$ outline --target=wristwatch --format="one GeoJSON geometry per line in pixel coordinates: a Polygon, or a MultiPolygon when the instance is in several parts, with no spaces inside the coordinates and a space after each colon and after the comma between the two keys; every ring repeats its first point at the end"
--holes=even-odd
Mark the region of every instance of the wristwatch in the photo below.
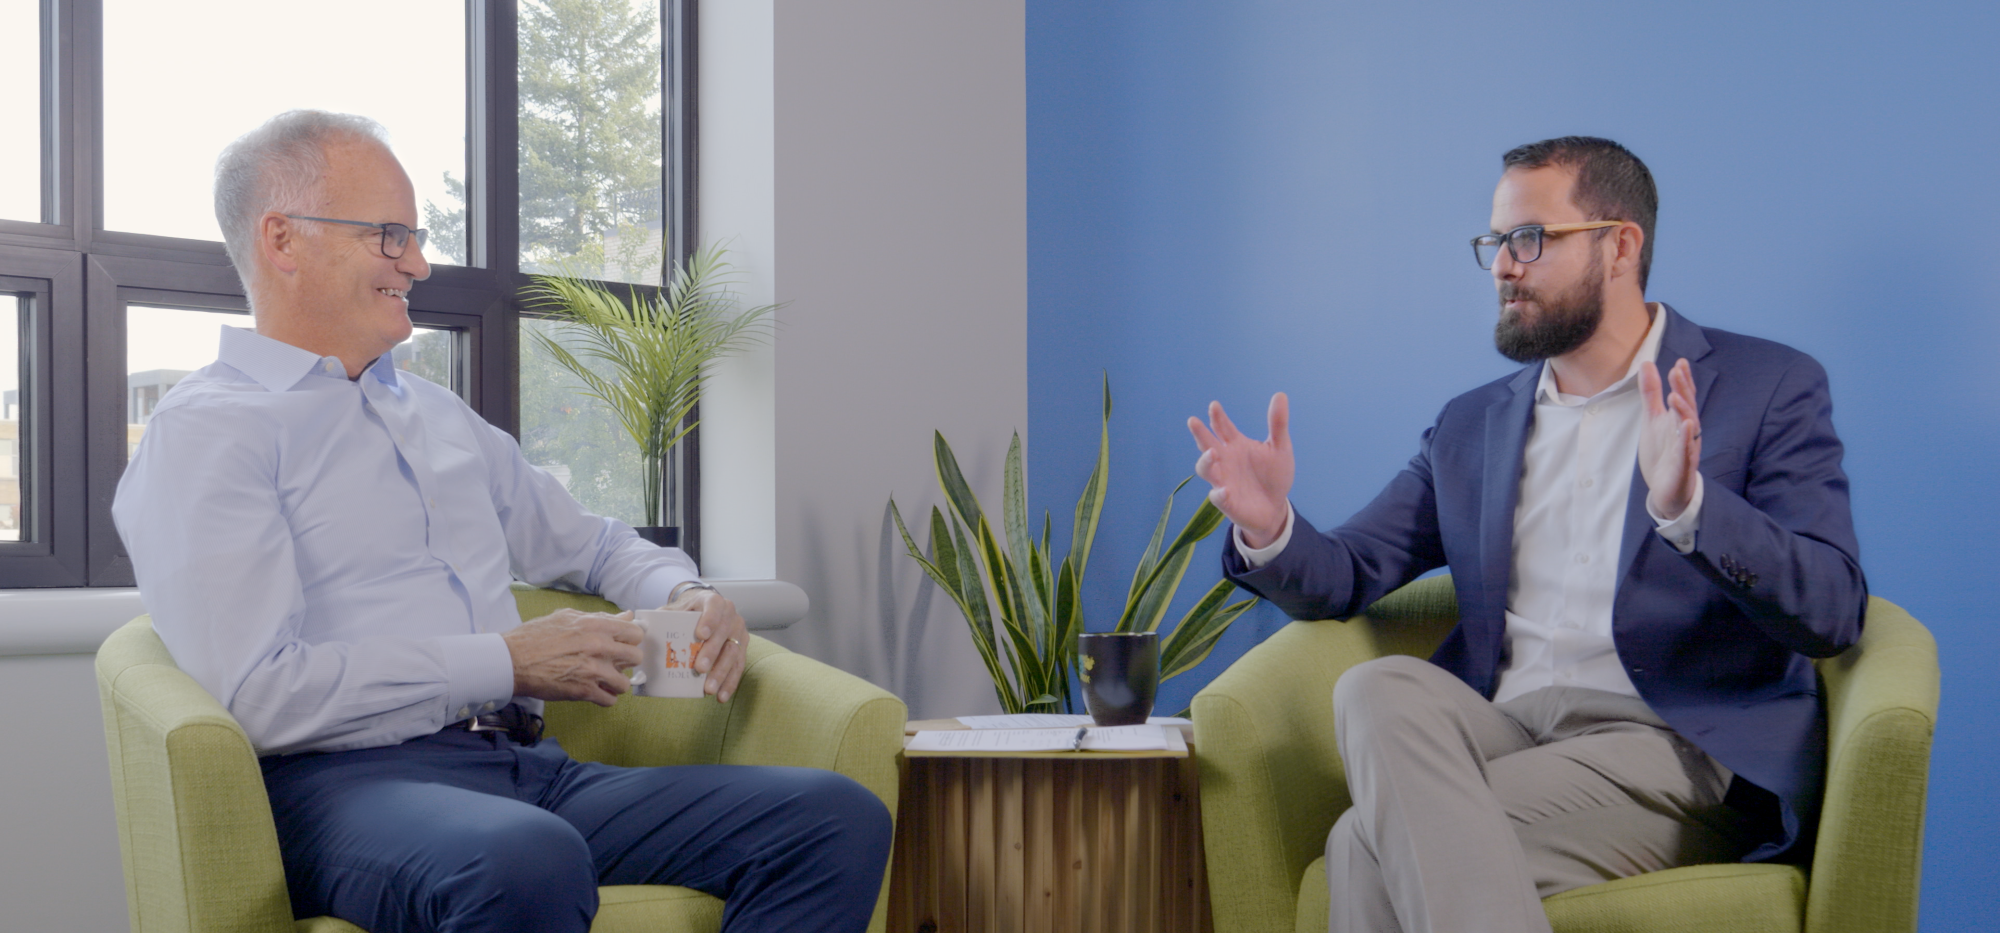
{"type": "Polygon", "coordinates": [[[667,602],[671,604],[687,591],[695,589],[707,590],[711,592],[720,592],[713,586],[699,580],[689,580],[678,584],[670,590],[669,598],[667,602]]]}

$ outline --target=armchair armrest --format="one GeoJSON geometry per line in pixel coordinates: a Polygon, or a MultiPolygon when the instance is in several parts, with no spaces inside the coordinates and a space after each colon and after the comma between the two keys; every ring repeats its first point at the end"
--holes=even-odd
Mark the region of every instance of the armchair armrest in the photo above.
{"type": "Polygon", "coordinates": [[[294,925],[278,843],[255,750],[237,722],[206,690],[177,668],[147,618],[143,616],[118,629],[102,644],[95,662],[104,718],[130,915],[134,930],[227,931],[291,931],[294,925]]]}
{"type": "Polygon", "coordinates": [[[1940,676],[1935,639],[1916,619],[1886,599],[1870,598],[1860,644],[1817,665],[1825,686],[1829,723],[1828,774],[1808,894],[1806,929],[1820,933],[1916,930],[1928,765],[1939,700],[1940,676]]]}
{"type": "Polygon", "coordinates": [[[1337,817],[1350,805],[1335,736],[1331,691],[1339,676],[1352,665],[1387,654],[1428,655],[1456,623],[1455,595],[1448,576],[1411,583],[1350,621],[1293,622],[1242,657],[1194,698],[1192,707],[1212,910],[1216,928],[1238,931],[1293,931],[1303,869],[1323,853],[1326,837],[1337,817]]]}
{"type": "MultiPolygon", "coordinates": [[[[626,696],[609,709],[582,702],[550,702],[544,711],[548,729],[573,757],[624,766],[650,766],[693,763],[779,765],[821,768],[845,774],[872,790],[895,814],[898,783],[896,760],[901,751],[907,708],[900,699],[860,678],[790,651],[754,633],[746,647],[748,664],[736,694],[725,705],[710,698],[679,699],[626,696]]],[[[518,589],[514,593],[523,619],[538,617],[565,606],[594,611],[618,612],[617,607],[596,597],[548,590],[518,589]]]]}

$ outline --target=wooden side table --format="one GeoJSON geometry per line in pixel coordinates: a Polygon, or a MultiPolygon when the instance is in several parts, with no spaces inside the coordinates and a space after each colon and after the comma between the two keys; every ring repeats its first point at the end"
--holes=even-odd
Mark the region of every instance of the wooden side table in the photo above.
{"type": "MultiPolygon", "coordinates": [[[[887,928],[893,933],[1166,933],[1211,932],[1194,752],[1187,753],[1037,753],[904,756],[887,928]]],[[[953,719],[911,722],[906,730],[964,728],[953,719]]]]}

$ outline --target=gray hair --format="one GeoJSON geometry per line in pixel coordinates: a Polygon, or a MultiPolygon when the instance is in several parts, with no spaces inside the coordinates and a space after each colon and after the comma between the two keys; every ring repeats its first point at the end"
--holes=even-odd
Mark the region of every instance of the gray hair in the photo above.
{"type": "Polygon", "coordinates": [[[248,288],[260,219],[268,211],[296,214],[318,213],[325,198],[322,186],[328,167],[325,149],[336,141],[359,138],[388,145],[386,128],[366,117],[315,110],[295,109],[278,115],[228,145],[217,159],[214,188],[215,211],[229,257],[248,288]]]}

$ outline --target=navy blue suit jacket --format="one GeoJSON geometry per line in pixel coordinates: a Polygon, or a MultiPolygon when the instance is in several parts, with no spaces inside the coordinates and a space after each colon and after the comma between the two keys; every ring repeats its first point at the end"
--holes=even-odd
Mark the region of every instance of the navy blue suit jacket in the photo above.
{"type": "MultiPolygon", "coordinates": [[[[1644,505],[1648,489],[1635,464],[1619,560],[1613,616],[1614,644],[1633,683],[1657,714],[1738,776],[1773,795],[1781,806],[1746,860],[1774,858],[1816,824],[1825,764],[1825,720],[1812,658],[1834,656],[1858,639],[1867,596],[1824,370],[1811,357],[1777,343],[1697,326],[1661,304],[1667,320],[1657,361],[1662,379],[1679,359],[1689,360],[1701,419],[1704,503],[1693,553],[1683,555],[1657,533],[1644,505]]],[[[1275,561],[1252,571],[1232,546],[1223,550],[1228,577],[1299,619],[1347,618],[1432,568],[1450,566],[1461,619],[1431,660],[1490,699],[1508,659],[1504,622],[1520,479],[1541,364],[1452,399],[1423,437],[1417,454],[1376,499],[1340,527],[1317,534],[1302,522],[1275,561]]]]}

